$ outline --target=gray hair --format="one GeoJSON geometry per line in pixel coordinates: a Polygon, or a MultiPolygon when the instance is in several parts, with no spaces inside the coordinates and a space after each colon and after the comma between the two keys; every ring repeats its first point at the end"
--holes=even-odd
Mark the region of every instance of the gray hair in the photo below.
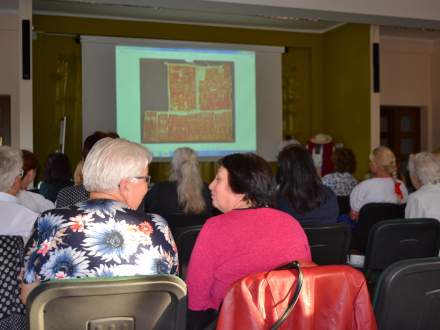
{"type": "Polygon", "coordinates": [[[0,192],[7,192],[13,185],[16,177],[19,176],[23,166],[22,154],[20,150],[7,146],[0,146],[0,192]]]}
{"type": "Polygon", "coordinates": [[[185,214],[200,214],[205,210],[206,204],[203,195],[203,182],[200,173],[199,164],[196,152],[192,149],[187,147],[183,147],[175,150],[171,164],[171,171],[169,179],[172,181],[177,181],[177,191],[179,204],[182,206],[185,214]]]}
{"type": "Polygon", "coordinates": [[[146,169],[151,162],[152,156],[149,150],[145,147],[139,144],[123,139],[104,138],[95,143],[95,144],[87,156],[83,166],[83,183],[86,189],[90,192],[103,192],[112,190],[117,188],[121,180],[125,178],[140,176],[142,171],[146,169]]]}
{"type": "Polygon", "coordinates": [[[423,185],[428,184],[440,179],[440,161],[438,157],[431,153],[427,152],[422,152],[416,154],[410,155],[408,163],[408,169],[411,175],[417,177],[423,185]]]}

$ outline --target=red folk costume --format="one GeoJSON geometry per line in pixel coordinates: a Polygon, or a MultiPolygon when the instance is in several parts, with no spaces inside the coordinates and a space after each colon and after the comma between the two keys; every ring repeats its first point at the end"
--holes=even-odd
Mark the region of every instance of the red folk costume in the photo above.
{"type": "Polygon", "coordinates": [[[334,168],[332,163],[331,158],[334,148],[334,144],[331,137],[325,134],[315,134],[309,141],[306,146],[307,150],[311,153],[314,163],[319,175],[322,176],[333,172],[334,168]]]}

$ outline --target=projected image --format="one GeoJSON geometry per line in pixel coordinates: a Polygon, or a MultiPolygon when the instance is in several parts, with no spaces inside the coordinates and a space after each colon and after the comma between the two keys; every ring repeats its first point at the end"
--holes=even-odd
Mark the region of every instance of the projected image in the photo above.
{"type": "Polygon", "coordinates": [[[171,157],[175,149],[182,146],[188,146],[197,151],[200,157],[215,158],[235,152],[254,152],[256,147],[256,52],[246,50],[205,48],[124,46],[119,44],[115,49],[116,97],[116,119],[117,131],[120,136],[130,140],[142,143],[150,149],[156,159],[171,157]]]}
{"type": "Polygon", "coordinates": [[[141,117],[141,143],[187,142],[234,142],[234,62],[216,61],[193,61],[189,63],[185,61],[157,59],[140,59],[141,117]]]}

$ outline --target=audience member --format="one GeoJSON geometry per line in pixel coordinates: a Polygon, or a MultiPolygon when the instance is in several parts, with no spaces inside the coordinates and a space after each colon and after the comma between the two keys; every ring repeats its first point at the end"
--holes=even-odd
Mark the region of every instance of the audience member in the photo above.
{"type": "Polygon", "coordinates": [[[356,186],[350,195],[351,216],[355,221],[358,217],[359,210],[366,204],[371,203],[406,203],[408,192],[403,182],[397,179],[397,167],[395,155],[388,147],[381,146],[374,149],[370,155],[370,170],[373,176],[372,178],[363,181],[356,186]]]}
{"type": "MultiPolygon", "coordinates": [[[[179,226],[198,225],[203,224],[204,220],[212,215],[212,208],[210,194],[208,187],[202,180],[196,152],[193,149],[184,147],[176,149],[171,164],[171,171],[169,181],[156,183],[148,193],[145,199],[145,209],[147,212],[156,213],[163,216],[168,219],[168,215],[184,214],[185,215],[202,215],[202,217],[193,217],[195,220],[190,223],[174,223],[169,221],[170,227],[179,226]]],[[[186,217],[190,221],[191,217],[186,217]]]]}
{"type": "Polygon", "coordinates": [[[335,223],[339,213],[339,209],[336,196],[331,189],[323,185],[321,180],[316,171],[311,155],[303,146],[297,145],[288,145],[278,154],[278,171],[277,175],[278,181],[277,204],[277,208],[290,214],[303,225],[317,225],[335,223]]]}
{"type": "Polygon", "coordinates": [[[434,218],[440,220],[440,159],[433,154],[426,152],[422,152],[409,157],[408,168],[413,186],[418,190],[409,195],[405,211],[405,218],[434,218]]]}
{"type": "Polygon", "coordinates": [[[21,298],[25,301],[29,291],[41,281],[68,278],[120,276],[151,274],[176,274],[178,265],[177,250],[170,230],[165,220],[159,216],[136,211],[148,189],[148,166],[151,161],[151,153],[141,145],[121,139],[105,138],[96,143],[85,160],[83,169],[84,185],[90,193],[90,200],[69,207],[46,211],[37,220],[28,253],[21,298]]]}
{"type": "Polygon", "coordinates": [[[15,235],[23,237],[24,242],[27,242],[33,226],[38,214],[19,204],[16,196],[20,189],[20,177],[22,174],[22,167],[23,163],[20,150],[15,149],[7,146],[0,146],[0,209],[1,219],[0,234],[3,235],[15,235]]]}
{"type": "Polygon", "coordinates": [[[338,196],[349,196],[351,192],[358,182],[353,176],[356,169],[356,160],[354,155],[351,149],[345,148],[336,148],[332,155],[332,160],[335,170],[333,173],[325,175],[322,179],[323,184],[331,189],[338,196]]]}
{"type": "Polygon", "coordinates": [[[23,174],[20,185],[20,190],[17,195],[18,202],[22,205],[35,212],[39,214],[49,209],[54,208],[54,204],[49,200],[45,198],[40,194],[26,190],[33,184],[37,173],[38,165],[38,161],[35,155],[31,152],[27,150],[22,150],[23,166],[23,174]]]}
{"type": "Polygon", "coordinates": [[[247,275],[255,272],[268,271],[294,260],[311,260],[310,250],[307,239],[303,230],[299,223],[289,215],[272,208],[275,190],[275,184],[269,164],[260,157],[254,154],[231,154],[218,161],[220,166],[214,179],[209,186],[212,194],[213,206],[225,214],[210,218],[204,225],[198,237],[190,259],[187,276],[188,293],[189,319],[190,323],[199,318],[210,310],[218,310],[224,296],[233,283],[247,275]]]}
{"type": "Polygon", "coordinates": [[[100,131],[96,131],[85,139],[83,146],[82,157],[75,170],[74,177],[74,181],[75,185],[63,188],[64,189],[60,190],[57,196],[55,204],[57,208],[73,205],[79,202],[85,201],[89,199],[89,192],[85,188],[83,184],[83,177],[82,170],[84,162],[88,154],[96,142],[106,137],[116,138],[120,137],[115,133],[105,133],[100,131]]]}
{"type": "Polygon", "coordinates": [[[62,153],[52,153],[48,158],[46,162],[45,169],[44,177],[42,182],[40,182],[39,191],[45,198],[55,202],[59,191],[65,187],[73,185],[72,178],[71,168],[68,156],[62,153]]]}

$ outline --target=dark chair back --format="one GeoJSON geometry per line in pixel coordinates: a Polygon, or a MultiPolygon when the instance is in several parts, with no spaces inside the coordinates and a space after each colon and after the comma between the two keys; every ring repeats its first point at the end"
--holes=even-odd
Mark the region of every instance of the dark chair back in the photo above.
{"type": "Polygon", "coordinates": [[[180,270],[179,272],[182,279],[186,279],[186,273],[191,254],[196,241],[198,235],[202,227],[203,226],[189,226],[191,227],[179,228],[179,230],[175,236],[176,244],[178,249],[179,255],[179,264],[180,270]]]}
{"type": "Polygon", "coordinates": [[[384,220],[396,219],[400,219],[404,218],[405,206],[406,204],[378,203],[370,203],[363,206],[360,211],[356,227],[353,232],[353,235],[350,248],[358,250],[362,255],[365,251],[369,233],[374,224],[384,220]]]}
{"type": "Polygon", "coordinates": [[[337,200],[339,208],[339,215],[345,214],[349,214],[351,210],[350,203],[350,196],[337,196],[337,200]]]}
{"type": "Polygon", "coordinates": [[[188,215],[180,213],[175,213],[171,214],[167,214],[162,216],[167,220],[169,226],[173,233],[174,236],[183,230],[188,227],[198,226],[202,226],[206,221],[208,217],[206,214],[194,215],[188,215]]]}
{"type": "Polygon", "coordinates": [[[28,313],[28,330],[50,330],[61,329],[66,330],[89,329],[122,329],[126,330],[155,329],[185,329],[186,317],[186,285],[180,278],[169,275],[128,277],[122,278],[63,280],[46,282],[33,289],[29,296],[27,305],[28,313]]]}
{"type": "Polygon", "coordinates": [[[404,260],[397,262],[388,267],[383,273],[377,286],[373,303],[379,330],[435,330],[440,329],[440,258],[434,258],[404,260]]]}
{"type": "Polygon", "coordinates": [[[366,251],[364,268],[368,270],[383,270],[393,263],[405,259],[431,257],[438,256],[439,249],[440,229],[439,222],[435,219],[429,219],[410,219],[388,220],[380,222],[374,225],[370,232],[366,251]]]}
{"type": "Polygon", "coordinates": [[[19,297],[20,293],[19,282],[19,275],[23,265],[23,251],[24,247],[22,236],[14,236],[0,235],[0,319],[0,329],[25,329],[25,311],[24,306],[21,302],[19,297]]]}
{"type": "Polygon", "coordinates": [[[319,265],[323,265],[346,264],[351,236],[351,229],[347,224],[341,223],[331,225],[317,226],[304,227],[304,230],[308,238],[311,250],[313,263],[314,262],[319,265]]]}

